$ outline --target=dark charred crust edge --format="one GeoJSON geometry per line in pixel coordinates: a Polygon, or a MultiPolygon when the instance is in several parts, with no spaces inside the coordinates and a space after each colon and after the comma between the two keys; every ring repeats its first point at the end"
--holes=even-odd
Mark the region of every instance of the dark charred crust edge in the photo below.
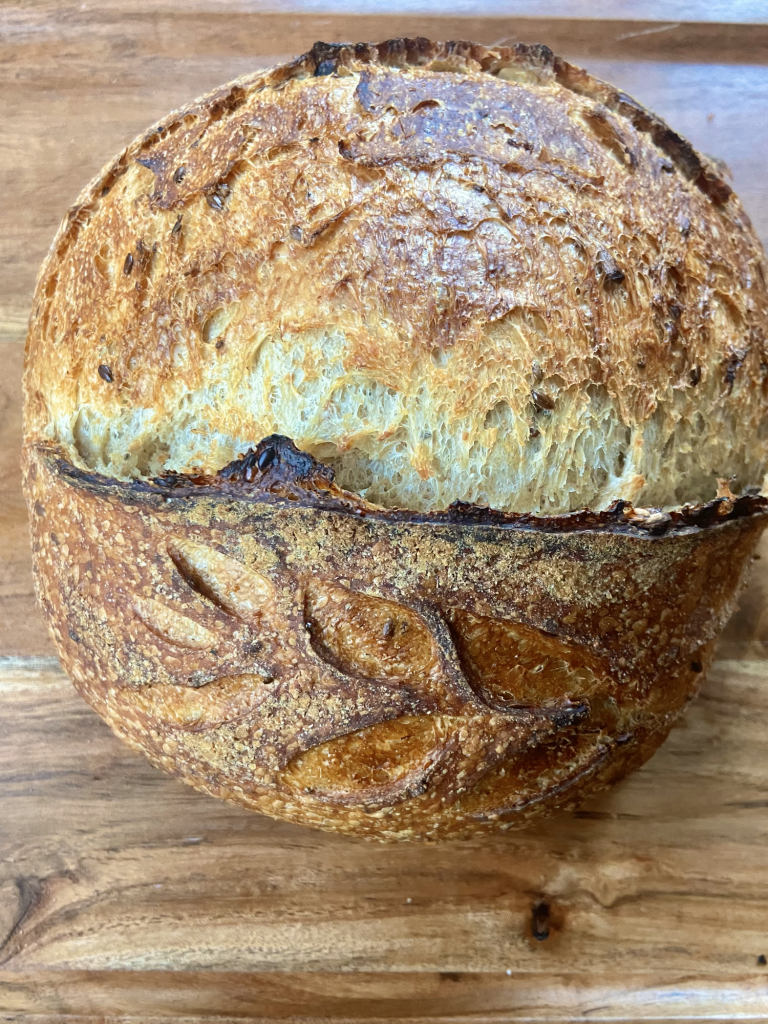
{"type": "Polygon", "coordinates": [[[38,444],[37,451],[51,472],[76,488],[131,504],[153,505],[193,499],[235,500],[255,504],[312,508],[319,512],[338,513],[396,524],[412,523],[463,527],[480,526],[551,533],[599,532],[622,533],[649,538],[685,533],[752,516],[768,516],[768,498],[748,493],[738,497],[721,497],[697,506],[686,505],[671,511],[635,508],[629,501],[619,500],[603,511],[584,510],[552,516],[539,516],[528,513],[509,513],[458,501],[442,512],[422,512],[383,508],[369,504],[357,494],[342,490],[333,483],[333,471],[295,446],[292,440],[281,435],[270,435],[240,458],[229,463],[215,475],[171,474],[150,480],[122,481],[73,466],[61,448],[38,444]]]}

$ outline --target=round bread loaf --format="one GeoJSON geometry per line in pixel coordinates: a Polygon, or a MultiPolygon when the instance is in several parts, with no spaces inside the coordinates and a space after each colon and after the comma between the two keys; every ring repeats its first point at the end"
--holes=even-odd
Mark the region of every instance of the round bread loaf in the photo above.
{"type": "Polygon", "coordinates": [[[381,839],[458,836],[524,823],[543,811],[570,805],[632,770],[654,751],[696,690],[768,514],[759,492],[768,459],[768,306],[764,256],[747,216],[717,167],[636,102],[538,47],[496,48],[396,39],[380,45],[321,45],[289,64],[238,80],[171,116],[127,149],[87,187],[63,224],[41,271],[31,317],[25,376],[25,475],[39,596],[65,666],[82,694],[124,739],[188,783],[279,817],[381,839]]]}

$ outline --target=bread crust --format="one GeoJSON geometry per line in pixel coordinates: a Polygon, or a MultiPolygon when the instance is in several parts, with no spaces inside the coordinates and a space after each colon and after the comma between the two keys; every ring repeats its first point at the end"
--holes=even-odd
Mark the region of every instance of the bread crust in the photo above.
{"type": "Polygon", "coordinates": [[[92,182],[69,213],[41,273],[30,327],[26,421],[28,437],[66,444],[76,464],[125,479],[171,470],[213,472],[274,430],[336,468],[342,484],[385,506],[437,510],[458,499],[516,511],[561,512],[622,498],[663,508],[712,498],[716,476],[735,479],[736,489],[761,485],[768,462],[768,310],[764,255],[740,203],[716,166],[632,99],[538,47],[487,49],[476,44],[397,40],[378,45],[319,46],[290,64],[239,79],[168,118],[129,147],[92,182]]]}
{"type": "MultiPolygon", "coordinates": [[[[31,514],[36,588],[60,656],[78,691],[125,741],[195,788],[277,817],[372,839],[450,839],[519,826],[616,781],[652,755],[699,686],[768,516],[766,499],[722,491],[715,501],[664,511],[608,499],[657,498],[660,506],[701,498],[720,463],[744,485],[758,485],[766,463],[766,294],[762,252],[744,213],[716,166],[634,101],[538,47],[488,49],[474,44],[395,40],[379,45],[320,45],[290,64],[236,81],[170,117],[130,146],[87,187],[61,227],[38,279],[25,367],[25,491],[31,514]],[[418,378],[433,403],[410,437],[412,462],[427,481],[440,478],[443,452],[423,438],[461,416],[459,474],[469,490],[417,490],[407,510],[385,508],[335,484],[333,469],[305,452],[323,437],[296,435],[300,448],[239,404],[238,382],[254,372],[256,322],[262,334],[305,339],[333,324],[345,336],[344,374],[397,393],[418,378]],[[529,472],[495,509],[472,504],[497,490],[472,485],[471,453],[492,434],[499,452],[521,424],[527,441],[548,437],[547,456],[522,446],[529,472]],[[580,491],[577,434],[608,447],[602,419],[632,437],[612,478],[580,491]],[[513,283],[493,236],[503,229],[530,265],[513,283]],[[564,512],[587,493],[589,508],[569,514],[537,515],[541,508],[564,512]],[[157,424],[187,439],[173,455],[157,424]],[[216,443],[188,442],[204,421],[216,443]],[[701,451],[702,482],[683,465],[701,451]],[[436,185],[411,202],[421,178],[436,185]],[[252,452],[240,442],[270,434],[252,452]]],[[[322,349],[291,368],[291,387],[332,361],[322,349]]],[[[389,483],[385,424],[365,441],[389,483]]],[[[332,462],[347,485],[346,442],[337,431],[332,462]]]]}
{"type": "Polygon", "coordinates": [[[620,505],[606,513],[559,517],[495,516],[469,507],[434,516],[385,513],[334,487],[327,471],[282,438],[269,438],[253,453],[215,478],[126,483],[77,470],[56,449],[28,448],[26,472],[39,596],[64,665],[78,690],[121,737],[156,764],[199,789],[277,817],[363,837],[396,840],[454,838],[521,826],[543,813],[573,805],[640,765],[656,749],[698,687],[767,517],[765,498],[723,499],[672,517],[620,505]]]}

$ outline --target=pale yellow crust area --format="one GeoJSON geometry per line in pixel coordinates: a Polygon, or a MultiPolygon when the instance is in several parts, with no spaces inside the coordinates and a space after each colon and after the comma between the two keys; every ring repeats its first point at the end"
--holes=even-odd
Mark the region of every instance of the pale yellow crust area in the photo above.
{"type": "Polygon", "coordinates": [[[320,50],[281,68],[243,78],[171,117],[131,146],[86,189],[59,233],[41,273],[30,327],[26,381],[26,439],[58,442],[76,465],[126,480],[172,470],[213,472],[268,434],[281,433],[336,469],[338,483],[380,505],[425,510],[445,508],[457,498],[506,510],[554,513],[580,507],[604,508],[616,497],[662,508],[714,498],[717,478],[734,479],[733,490],[761,485],[768,458],[765,256],[737,198],[711,163],[633,101],[539,48],[487,49],[469,44],[396,43],[320,50]]]}

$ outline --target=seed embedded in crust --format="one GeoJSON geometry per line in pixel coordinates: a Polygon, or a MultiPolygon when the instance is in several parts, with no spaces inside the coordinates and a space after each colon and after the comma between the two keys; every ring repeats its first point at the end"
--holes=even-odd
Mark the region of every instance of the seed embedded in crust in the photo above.
{"type": "Polygon", "coordinates": [[[555,402],[553,398],[545,392],[536,389],[532,389],[531,396],[535,406],[538,410],[547,411],[552,411],[555,407],[555,402]]]}
{"type": "Polygon", "coordinates": [[[624,272],[620,269],[615,260],[607,250],[600,250],[597,255],[598,259],[598,265],[603,275],[605,280],[614,283],[620,283],[624,280],[625,276],[624,272]]]}
{"type": "Polygon", "coordinates": [[[216,210],[222,210],[224,206],[225,201],[231,193],[231,187],[225,182],[220,182],[207,197],[207,202],[210,207],[216,210]]]}
{"type": "Polygon", "coordinates": [[[108,365],[104,364],[100,364],[98,368],[98,374],[104,381],[108,383],[112,383],[114,379],[113,374],[111,369],[108,365]]]}
{"type": "Polygon", "coordinates": [[[133,267],[133,262],[134,262],[132,253],[128,253],[125,259],[123,267],[123,273],[126,275],[130,275],[133,267]]]}

